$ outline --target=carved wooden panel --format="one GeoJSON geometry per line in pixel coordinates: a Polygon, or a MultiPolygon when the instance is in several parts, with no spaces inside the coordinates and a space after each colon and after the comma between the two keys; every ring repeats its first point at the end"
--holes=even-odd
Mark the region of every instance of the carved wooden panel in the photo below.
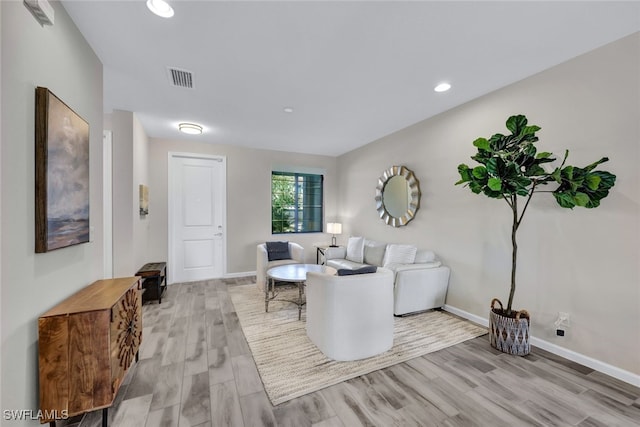
{"type": "MultiPolygon", "coordinates": [[[[124,376],[134,360],[142,339],[141,294],[139,277],[130,277],[98,281],[85,288],[42,315],[39,319],[40,408],[44,414],[62,414],[65,409],[70,416],[111,406],[124,376]]],[[[40,419],[42,423],[54,420],[40,419]]]]}
{"type": "Polygon", "coordinates": [[[117,390],[127,370],[130,366],[141,343],[142,333],[141,292],[131,288],[119,301],[112,309],[111,336],[111,368],[112,376],[111,380],[112,388],[117,390]]]}

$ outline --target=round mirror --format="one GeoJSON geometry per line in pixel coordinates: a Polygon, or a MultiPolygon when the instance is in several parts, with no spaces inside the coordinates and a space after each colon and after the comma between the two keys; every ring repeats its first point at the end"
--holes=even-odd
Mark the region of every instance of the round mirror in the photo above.
{"type": "Polygon", "coordinates": [[[420,194],[419,183],[412,171],[403,166],[393,166],[386,170],[378,180],[378,184],[376,188],[376,208],[381,219],[387,224],[397,227],[405,225],[412,220],[419,207],[421,192],[420,194]]]}

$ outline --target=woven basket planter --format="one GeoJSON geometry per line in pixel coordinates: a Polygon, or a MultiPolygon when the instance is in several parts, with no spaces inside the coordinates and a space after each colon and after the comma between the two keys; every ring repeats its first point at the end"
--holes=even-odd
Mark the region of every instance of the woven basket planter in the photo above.
{"type": "Polygon", "coordinates": [[[526,310],[515,312],[515,317],[503,315],[504,311],[502,304],[498,299],[494,298],[491,303],[489,323],[489,337],[491,346],[505,353],[516,355],[524,356],[530,353],[530,316],[526,310]],[[499,304],[499,308],[494,307],[497,302],[499,304]]]}

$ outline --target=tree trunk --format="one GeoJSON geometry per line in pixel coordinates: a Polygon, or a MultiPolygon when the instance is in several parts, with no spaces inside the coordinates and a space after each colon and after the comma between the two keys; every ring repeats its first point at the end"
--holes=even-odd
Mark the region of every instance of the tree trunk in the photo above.
{"type": "Polygon", "coordinates": [[[507,308],[506,312],[507,316],[511,315],[512,304],[515,292],[516,286],[516,271],[517,251],[516,232],[517,234],[518,224],[517,196],[513,195],[512,198],[512,202],[513,220],[511,237],[512,245],[512,258],[511,281],[511,285],[507,308]]]}

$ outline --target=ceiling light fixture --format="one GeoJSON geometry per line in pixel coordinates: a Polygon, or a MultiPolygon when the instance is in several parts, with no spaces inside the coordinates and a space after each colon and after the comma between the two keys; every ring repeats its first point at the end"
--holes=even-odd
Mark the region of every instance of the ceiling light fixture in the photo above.
{"type": "Polygon", "coordinates": [[[146,4],[149,10],[151,10],[155,14],[161,17],[166,18],[171,18],[174,14],[174,10],[166,1],[162,0],[147,0],[146,4]]]}
{"type": "Polygon", "coordinates": [[[284,107],[283,110],[286,113],[293,113],[294,109],[291,107],[284,107]]]}
{"type": "Polygon", "coordinates": [[[202,134],[203,130],[202,126],[196,124],[190,123],[180,123],[178,126],[179,130],[184,133],[193,135],[202,134]]]}
{"type": "Polygon", "coordinates": [[[451,87],[452,86],[448,83],[439,83],[434,89],[434,91],[439,92],[444,92],[448,91],[451,87]]]}

